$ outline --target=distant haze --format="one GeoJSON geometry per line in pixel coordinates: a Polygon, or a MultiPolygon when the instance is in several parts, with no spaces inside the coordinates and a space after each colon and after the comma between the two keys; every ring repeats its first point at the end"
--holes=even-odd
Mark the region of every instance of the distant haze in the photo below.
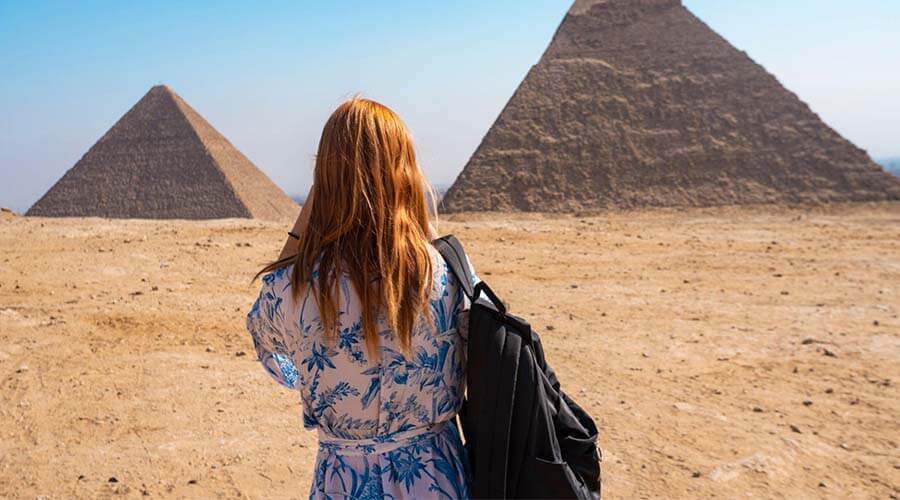
{"type": "Polygon", "coordinates": [[[892,158],[883,158],[875,160],[881,165],[889,172],[896,176],[900,176],[900,157],[896,157],[892,158]]]}
{"type": "MultiPolygon", "coordinates": [[[[274,2],[261,6],[239,2],[160,4],[77,2],[0,2],[0,128],[0,205],[24,211],[57,180],[155,83],[169,84],[289,194],[304,197],[311,181],[312,160],[323,122],[337,103],[356,92],[383,102],[400,112],[414,133],[423,167],[435,185],[450,185],[532,64],[536,64],[571,2],[562,1],[361,2],[274,2]]],[[[715,0],[684,0],[686,7],[772,73],[840,133],[878,159],[900,157],[896,119],[900,114],[900,36],[900,2],[889,0],[813,0],[738,2],[715,0]]]]}

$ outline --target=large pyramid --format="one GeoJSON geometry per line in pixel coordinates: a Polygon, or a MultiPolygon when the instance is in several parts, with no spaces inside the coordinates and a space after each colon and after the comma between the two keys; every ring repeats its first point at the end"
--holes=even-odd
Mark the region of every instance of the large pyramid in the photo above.
{"type": "Polygon", "coordinates": [[[277,220],[296,216],[299,207],[249,160],[169,87],[156,85],[110,129],[26,214],[40,216],[94,216],[115,218],[202,219],[235,217],[277,220]]]}
{"type": "Polygon", "coordinates": [[[900,199],[900,182],[875,164],[868,155],[827,126],[810,108],[743,52],[736,49],[675,0],[577,0],[570,9],[538,64],[532,67],[441,203],[447,211],[482,210],[566,211],[655,206],[707,206],[728,204],[829,202],[900,199]]]}

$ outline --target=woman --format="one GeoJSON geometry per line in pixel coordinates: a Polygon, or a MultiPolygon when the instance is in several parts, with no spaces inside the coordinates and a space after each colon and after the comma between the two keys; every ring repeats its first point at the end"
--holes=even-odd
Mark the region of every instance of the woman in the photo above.
{"type": "Polygon", "coordinates": [[[246,321],[260,361],[275,381],[300,392],[305,428],[318,428],[319,448],[310,498],[468,498],[466,455],[454,419],[462,401],[464,389],[465,341],[457,326],[456,316],[466,305],[463,292],[430,242],[435,236],[430,224],[425,180],[417,164],[410,134],[398,116],[388,108],[370,100],[355,98],[340,105],[324,126],[316,159],[313,187],[278,261],[265,268],[261,292],[246,321]]]}

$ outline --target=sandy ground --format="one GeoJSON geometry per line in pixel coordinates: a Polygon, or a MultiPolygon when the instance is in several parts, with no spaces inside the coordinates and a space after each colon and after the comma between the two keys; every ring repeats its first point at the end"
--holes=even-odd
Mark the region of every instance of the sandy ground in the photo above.
{"type": "MultiPolygon", "coordinates": [[[[638,212],[579,217],[464,215],[442,223],[442,232],[454,232],[467,244],[479,274],[542,332],[549,359],[567,390],[595,416],[601,429],[606,497],[900,497],[900,204],[847,206],[813,210],[763,208],[638,212]]],[[[242,320],[257,291],[250,275],[278,251],[285,228],[277,224],[243,220],[199,222],[27,218],[3,214],[0,218],[0,497],[75,497],[142,496],[287,498],[307,496],[317,437],[301,428],[298,396],[273,384],[256,362],[242,320]]]]}

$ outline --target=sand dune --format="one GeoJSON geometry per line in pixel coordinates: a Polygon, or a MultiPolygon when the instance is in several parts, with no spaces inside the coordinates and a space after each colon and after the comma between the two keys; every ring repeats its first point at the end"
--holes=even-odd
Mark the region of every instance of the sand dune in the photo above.
{"type": "MultiPolygon", "coordinates": [[[[808,210],[757,208],[634,212],[585,217],[463,214],[442,223],[442,231],[455,233],[468,245],[478,273],[542,332],[549,357],[565,386],[599,420],[607,498],[721,496],[806,497],[824,495],[885,498],[900,495],[900,362],[900,204],[879,204],[808,210]]],[[[277,252],[285,227],[274,223],[236,219],[204,222],[24,218],[3,213],[0,226],[0,497],[204,496],[289,498],[306,496],[316,447],[316,435],[302,430],[297,396],[270,381],[256,362],[242,320],[257,290],[247,282],[257,268],[277,252]]]]}

